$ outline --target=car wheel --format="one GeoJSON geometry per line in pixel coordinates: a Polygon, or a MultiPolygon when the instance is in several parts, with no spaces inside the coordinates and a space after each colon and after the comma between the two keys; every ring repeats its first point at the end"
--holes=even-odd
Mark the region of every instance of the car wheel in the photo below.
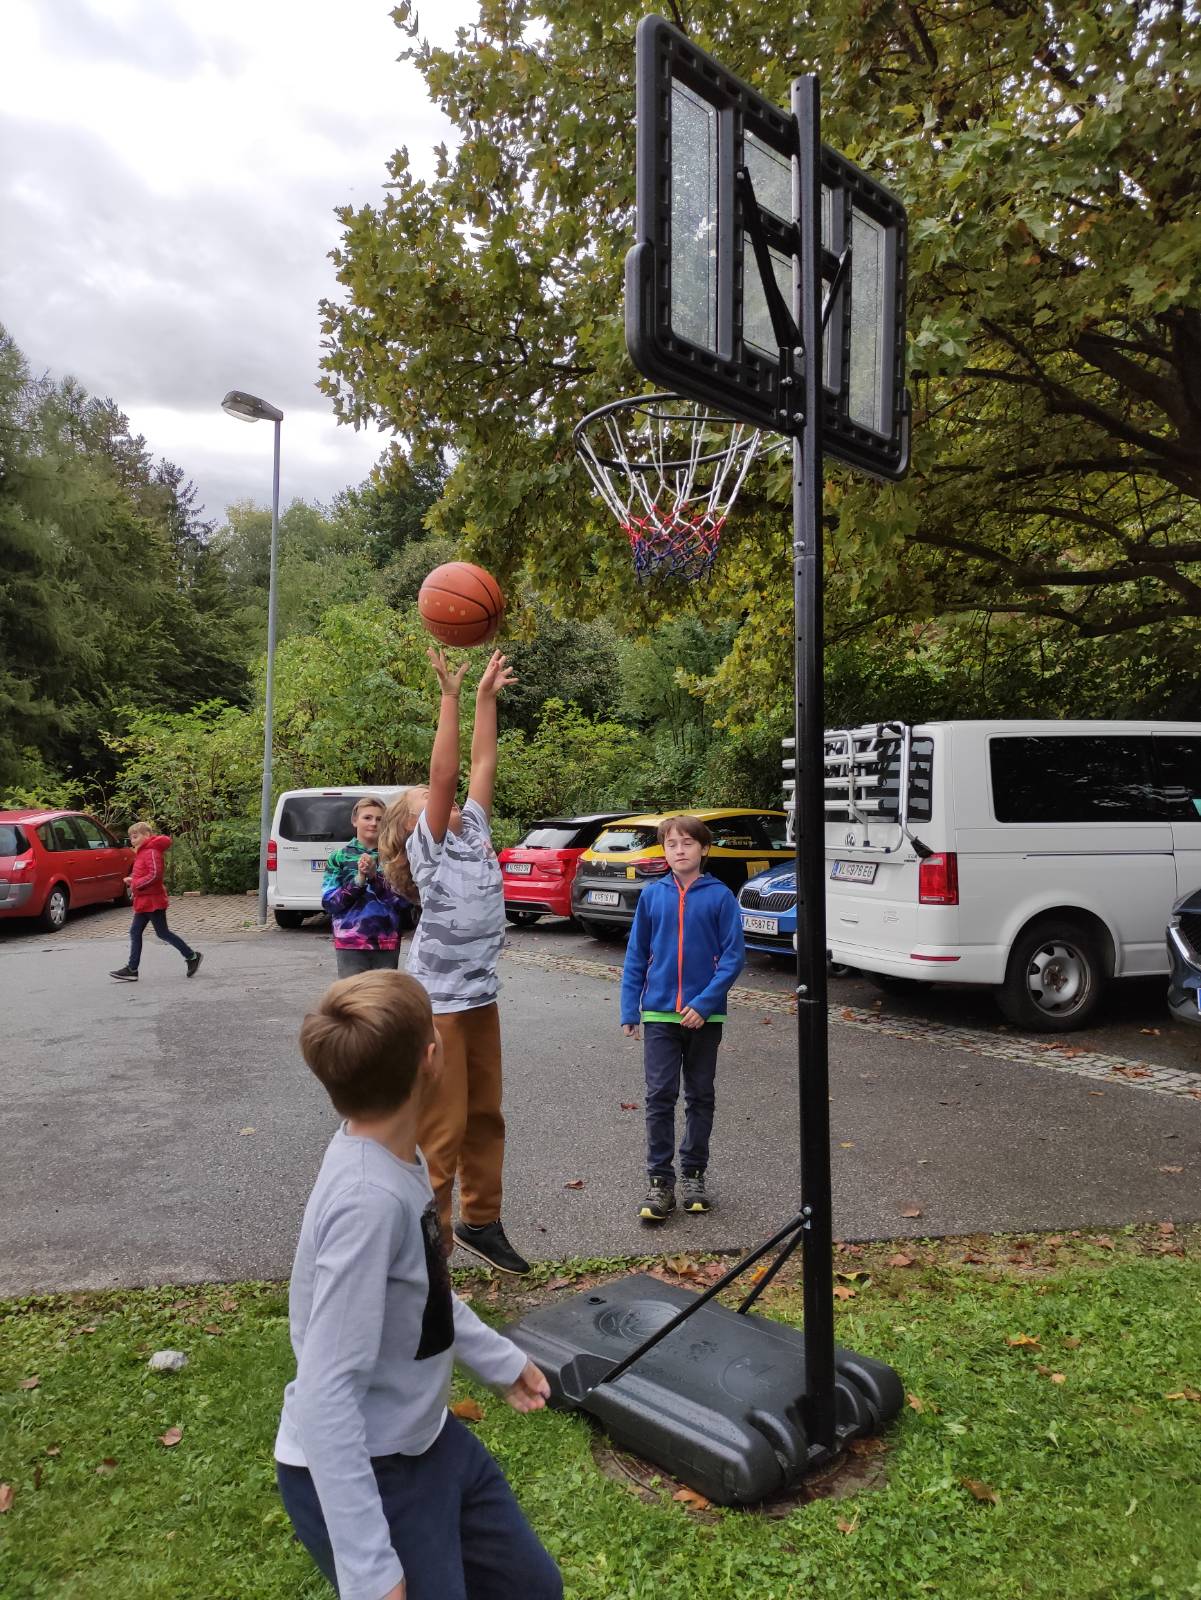
{"type": "Polygon", "coordinates": [[[506,907],[505,912],[506,919],[513,925],[517,927],[529,927],[541,920],[542,913],[529,911],[510,909],[506,907]]]}
{"type": "Polygon", "coordinates": [[[274,918],[277,925],[280,929],[292,930],[300,928],[305,919],[305,913],[293,910],[274,910],[274,918]]]}
{"type": "Polygon", "coordinates": [[[1015,1026],[1037,1032],[1067,1032],[1084,1026],[1099,1004],[1105,978],[1097,937],[1086,925],[1067,921],[1040,922],[1024,931],[1011,950],[1005,982],[997,992],[998,1005],[1006,1019],[1015,1026]]]}
{"type": "Polygon", "coordinates": [[[621,938],[623,929],[609,924],[596,922],[591,920],[579,919],[580,930],[587,936],[603,942],[611,942],[621,938]]]}
{"type": "Polygon", "coordinates": [[[53,886],[38,918],[39,924],[45,929],[52,932],[59,931],[66,922],[70,898],[67,888],[61,884],[53,886]]]}
{"type": "Polygon", "coordinates": [[[826,969],[828,977],[842,979],[851,975],[855,970],[852,966],[831,960],[827,957],[826,969]]]}

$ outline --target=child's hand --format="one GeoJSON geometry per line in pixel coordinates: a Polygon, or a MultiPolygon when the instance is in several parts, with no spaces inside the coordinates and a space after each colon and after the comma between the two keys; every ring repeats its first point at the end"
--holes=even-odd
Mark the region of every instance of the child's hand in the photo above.
{"type": "Polygon", "coordinates": [[[526,1413],[543,1408],[550,1395],[550,1386],[544,1375],[531,1361],[527,1361],[523,1371],[506,1392],[504,1398],[515,1411],[526,1413]]]}
{"type": "Polygon", "coordinates": [[[504,688],[518,681],[515,673],[510,667],[507,659],[499,650],[492,654],[478,685],[477,696],[482,697],[488,695],[495,697],[504,688]]]}
{"type": "Polygon", "coordinates": [[[427,655],[438,679],[443,694],[458,697],[469,663],[465,661],[456,671],[452,672],[443,650],[435,650],[431,647],[427,651],[427,655]]]}
{"type": "Polygon", "coordinates": [[[640,1039],[640,1027],[636,1024],[622,1024],[622,1029],[623,1033],[627,1038],[640,1039]]]}
{"type": "Polygon", "coordinates": [[[374,862],[369,854],[363,853],[358,857],[357,870],[358,877],[361,883],[374,874],[375,870],[374,862]]]}
{"type": "Polygon", "coordinates": [[[698,1014],[692,1007],[685,1007],[681,1015],[681,1026],[691,1029],[699,1029],[705,1025],[705,1019],[698,1014]]]}

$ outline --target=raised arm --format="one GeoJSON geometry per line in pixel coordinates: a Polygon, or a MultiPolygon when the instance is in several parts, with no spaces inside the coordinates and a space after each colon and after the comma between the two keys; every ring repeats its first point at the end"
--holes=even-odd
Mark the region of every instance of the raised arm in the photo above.
{"type": "Polygon", "coordinates": [[[439,719],[431,754],[429,796],[426,806],[426,821],[433,838],[440,843],[445,837],[457,790],[459,773],[459,698],[462,681],[467,669],[467,662],[453,672],[449,669],[444,652],[431,649],[427,653],[441,688],[439,719]]]}
{"type": "Polygon", "coordinates": [[[492,656],[482,676],[477,690],[475,723],[473,731],[468,799],[476,802],[490,818],[497,761],[497,696],[503,689],[517,680],[504,655],[497,650],[492,656]]]}

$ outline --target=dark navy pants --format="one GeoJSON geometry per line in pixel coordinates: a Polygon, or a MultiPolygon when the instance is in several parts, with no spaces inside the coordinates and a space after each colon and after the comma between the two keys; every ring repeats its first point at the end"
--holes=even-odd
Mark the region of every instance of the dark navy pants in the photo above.
{"type": "Polygon", "coordinates": [[[681,1171],[705,1171],[708,1163],[710,1138],[715,1110],[715,1077],[717,1054],[722,1035],[722,1024],[709,1022],[699,1029],[688,1029],[677,1023],[645,1022],[643,1027],[646,1092],[647,1167],[648,1175],[674,1178],[675,1116],[682,1078],[685,1103],[685,1132],[679,1151],[681,1171]]]}
{"type": "MultiPolygon", "coordinates": [[[[396,1455],[374,1458],[372,1462],[393,1545],[403,1565],[407,1600],[562,1600],[563,1588],[558,1569],[530,1527],[497,1463],[476,1436],[453,1416],[448,1416],[439,1438],[420,1456],[396,1455]]],[[[277,1479],[284,1504],[298,1537],[329,1582],[337,1588],[332,1548],[311,1475],[307,1469],[277,1463],[277,1479]]]]}
{"type": "Polygon", "coordinates": [[[147,912],[134,911],[130,931],[130,952],[128,964],[131,970],[137,971],[140,963],[144,929],[147,923],[151,924],[158,939],[174,947],[187,961],[194,953],[185,940],[169,930],[165,909],[147,912]]]}

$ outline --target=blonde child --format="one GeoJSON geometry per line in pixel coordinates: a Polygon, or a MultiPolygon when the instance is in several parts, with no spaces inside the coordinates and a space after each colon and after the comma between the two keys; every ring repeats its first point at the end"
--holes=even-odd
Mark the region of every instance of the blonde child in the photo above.
{"type": "Polygon", "coordinates": [[[167,916],[168,897],[164,882],[165,854],[172,846],[171,837],[156,832],[152,822],[138,821],[130,826],[128,836],[135,853],[132,869],[125,881],[131,892],[133,915],[130,931],[130,952],[127,964],[109,974],[114,980],[125,982],[138,982],[144,930],[147,924],[151,925],[158,939],[174,947],[184,959],[187,977],[192,978],[204,958],[168,927],[167,916]]]}
{"type": "Polygon", "coordinates": [[[455,803],[459,774],[459,700],[466,664],[452,672],[442,652],[428,651],[441,691],[439,718],[431,758],[429,788],[411,788],[388,807],[379,836],[380,863],[387,880],[408,900],[421,902],[421,918],[411,942],[406,968],[428,991],[445,1060],[438,1091],[426,1101],[417,1139],[427,1158],[448,1251],[457,1242],[502,1272],[522,1274],[530,1267],[509,1241],[500,1220],[505,1133],[503,1113],[497,965],[505,934],[502,878],[489,830],[497,757],[497,696],[516,679],[502,653],[494,652],[478,685],[467,798],[461,810],[455,803]],[[459,1182],[459,1222],[451,1229],[451,1200],[456,1174],[459,1182]]]}

